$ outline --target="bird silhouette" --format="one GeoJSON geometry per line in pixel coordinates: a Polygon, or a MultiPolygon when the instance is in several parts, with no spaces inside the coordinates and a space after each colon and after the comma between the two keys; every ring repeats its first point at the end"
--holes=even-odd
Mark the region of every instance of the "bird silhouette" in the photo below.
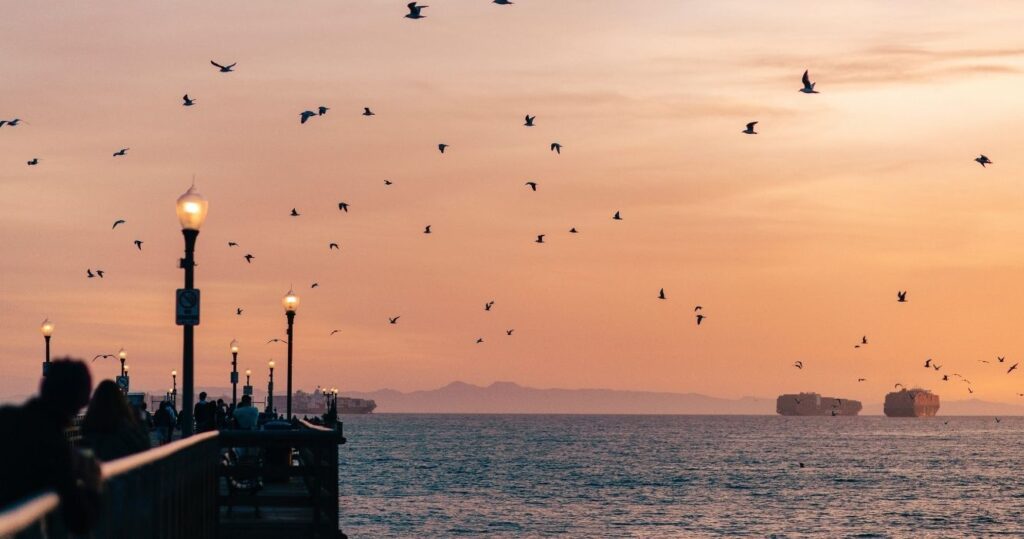
{"type": "Polygon", "coordinates": [[[659,291],[658,299],[664,300],[667,299],[665,293],[664,288],[661,288],[659,291]]]}
{"type": "Polygon", "coordinates": [[[1005,356],[997,356],[997,361],[1000,363],[1004,363],[1005,361],[1005,356]]]}
{"type": "Polygon", "coordinates": [[[19,122],[23,121],[20,118],[17,118],[7,121],[7,124],[11,127],[15,127],[19,125],[19,122]]]}
{"type": "Polygon", "coordinates": [[[112,230],[116,228],[119,225],[124,224],[127,222],[123,219],[119,219],[115,221],[112,226],[112,230]]]}
{"type": "Polygon", "coordinates": [[[753,121],[746,124],[746,127],[744,131],[743,129],[743,133],[747,134],[756,135],[755,127],[758,122],[757,121],[753,121]]]}
{"type": "Polygon", "coordinates": [[[315,282],[311,284],[311,288],[317,288],[319,286],[318,282],[315,282]]]}
{"type": "Polygon", "coordinates": [[[560,150],[562,149],[562,145],[560,143],[554,142],[550,144],[550,147],[551,151],[555,151],[556,153],[560,155],[560,150]]]}
{"type": "Polygon", "coordinates": [[[985,168],[987,164],[993,164],[993,163],[986,155],[982,154],[978,156],[980,157],[975,158],[974,160],[980,164],[984,168],[985,168]]]}
{"type": "Polygon", "coordinates": [[[237,62],[226,66],[220,64],[212,60],[211,59],[211,64],[216,67],[219,68],[219,72],[224,73],[228,73],[232,72],[235,65],[237,65],[237,62]]]}
{"type": "Polygon", "coordinates": [[[87,269],[87,277],[90,278],[90,279],[95,277],[91,269],[87,269]]]}
{"type": "Polygon", "coordinates": [[[857,381],[860,382],[864,382],[868,379],[864,378],[858,378],[857,381]]]}
{"type": "Polygon", "coordinates": [[[236,315],[238,316],[242,315],[243,311],[243,309],[241,308],[236,308],[236,315]]]}
{"type": "Polygon", "coordinates": [[[698,312],[698,311],[702,310],[702,306],[700,305],[696,305],[694,308],[694,312],[698,312]]]}
{"type": "Polygon", "coordinates": [[[531,116],[527,114],[525,117],[525,121],[524,126],[529,127],[533,127],[534,125],[535,116],[531,116]]]}
{"type": "Polygon", "coordinates": [[[930,368],[932,359],[930,358],[928,358],[924,364],[924,368],[930,368]]]}
{"type": "Polygon", "coordinates": [[[393,184],[393,182],[387,179],[384,180],[385,186],[389,186],[393,184]]]}
{"type": "Polygon", "coordinates": [[[820,93],[815,90],[815,83],[810,80],[809,75],[809,71],[806,69],[802,77],[802,82],[803,86],[800,90],[801,92],[809,94],[820,93]]]}
{"type": "Polygon", "coordinates": [[[411,2],[407,4],[407,8],[409,9],[409,13],[405,15],[405,18],[418,19],[425,18],[426,16],[421,14],[421,10],[430,6],[425,5],[419,5],[415,2],[411,2]]]}
{"type": "Polygon", "coordinates": [[[398,319],[399,321],[400,316],[397,316],[393,317],[389,317],[388,319],[390,324],[395,325],[393,324],[397,324],[398,319]]]}
{"type": "Polygon", "coordinates": [[[274,342],[287,344],[289,342],[286,340],[277,338],[273,338],[273,339],[268,340],[266,344],[274,343],[276,343],[274,342]]]}
{"type": "Polygon", "coordinates": [[[238,243],[231,241],[229,241],[228,244],[229,248],[232,247],[237,247],[238,245],[238,243]]]}
{"type": "Polygon", "coordinates": [[[864,345],[868,344],[867,338],[866,335],[864,336],[862,336],[861,344],[865,344],[864,345]]]}
{"type": "Polygon", "coordinates": [[[998,417],[993,418],[995,419],[996,423],[1000,423],[1001,421],[1002,420],[998,417]]]}
{"type": "Polygon", "coordinates": [[[100,278],[104,278],[104,274],[105,274],[104,270],[101,270],[99,269],[95,271],[96,275],[100,278]]]}
{"type": "Polygon", "coordinates": [[[142,247],[143,241],[139,240],[134,240],[134,243],[138,250],[142,251],[142,247]]]}
{"type": "Polygon", "coordinates": [[[907,291],[898,291],[898,302],[907,302],[906,295],[907,297],[907,291]]]}
{"type": "Polygon", "coordinates": [[[935,371],[939,371],[940,370],[942,366],[936,363],[933,363],[933,366],[932,366],[935,371]]]}
{"type": "Polygon", "coordinates": [[[447,147],[449,147],[449,145],[444,143],[440,143],[442,144],[438,144],[438,148],[440,152],[440,153],[444,154],[447,147]]]}
{"type": "Polygon", "coordinates": [[[542,234],[538,235],[536,240],[534,241],[537,243],[544,243],[544,240],[545,234],[542,234]]]}
{"type": "Polygon", "coordinates": [[[312,111],[307,110],[300,113],[300,124],[305,124],[309,119],[318,115],[317,113],[312,111]]]}
{"type": "Polygon", "coordinates": [[[906,389],[904,385],[900,383],[896,383],[895,385],[894,383],[894,389],[902,387],[905,389],[906,389]]]}
{"type": "Polygon", "coordinates": [[[948,381],[949,379],[948,375],[943,375],[942,380],[943,381],[948,381]]]}
{"type": "Polygon", "coordinates": [[[105,358],[103,359],[110,358],[115,358],[116,356],[112,354],[100,354],[93,357],[92,362],[96,362],[96,359],[105,358]]]}
{"type": "MultiPolygon", "coordinates": [[[[804,366],[802,362],[803,361],[796,361],[793,366],[799,369],[802,369],[804,366]]],[[[799,401],[796,402],[799,404],[799,401]]]]}
{"type": "Polygon", "coordinates": [[[426,234],[431,234],[431,225],[426,225],[424,230],[423,233],[426,234]]]}
{"type": "Polygon", "coordinates": [[[574,234],[578,233],[577,229],[574,227],[573,227],[568,231],[573,234],[574,234]]]}
{"type": "Polygon", "coordinates": [[[243,257],[246,259],[247,263],[250,263],[251,265],[251,261],[254,257],[254,256],[250,254],[247,254],[243,257]]]}
{"type": "Polygon", "coordinates": [[[507,330],[506,331],[506,335],[511,336],[513,334],[514,330],[515,329],[509,329],[507,330]]]}
{"type": "Polygon", "coordinates": [[[340,248],[338,244],[336,243],[330,243],[329,245],[329,249],[336,249],[340,250],[340,248]]]}
{"type": "Polygon", "coordinates": [[[27,165],[32,166],[33,166],[37,165],[39,161],[38,158],[34,158],[28,161],[27,160],[27,165]]]}
{"type": "Polygon", "coordinates": [[[295,217],[302,215],[299,212],[298,213],[296,208],[293,208],[290,213],[290,216],[295,217]]]}
{"type": "Polygon", "coordinates": [[[1007,370],[1007,374],[1011,373],[1012,372],[1018,368],[1019,363],[1015,363],[1007,370]]]}
{"type": "Polygon", "coordinates": [[[187,93],[183,97],[183,106],[189,107],[194,105],[196,101],[197,100],[191,99],[187,93]]]}
{"type": "Polygon", "coordinates": [[[484,342],[484,340],[483,338],[479,338],[476,340],[476,344],[479,344],[484,342]]]}
{"type": "Polygon", "coordinates": [[[525,185],[530,187],[532,191],[536,192],[537,190],[537,182],[531,181],[529,181],[525,183],[525,185]]]}
{"type": "Polygon", "coordinates": [[[490,311],[493,306],[495,302],[493,300],[486,303],[485,304],[485,311],[490,311]]]}
{"type": "Polygon", "coordinates": [[[330,332],[330,336],[332,336],[340,331],[339,329],[335,329],[330,332]]]}
{"type": "Polygon", "coordinates": [[[699,326],[706,317],[705,315],[701,314],[697,314],[696,317],[696,324],[699,326]]]}
{"type": "Polygon", "coordinates": [[[318,109],[318,116],[321,116],[326,114],[328,110],[330,110],[328,107],[324,106],[319,106],[318,109]]]}
{"type": "Polygon", "coordinates": [[[376,114],[368,107],[365,107],[364,106],[362,115],[365,116],[372,116],[376,114]]]}
{"type": "Polygon", "coordinates": [[[113,154],[113,157],[121,156],[125,156],[127,151],[131,148],[122,148],[113,154]]]}
{"type": "Polygon", "coordinates": [[[500,5],[513,5],[513,2],[510,0],[493,0],[492,4],[493,3],[500,5]]]}
{"type": "Polygon", "coordinates": [[[349,204],[344,202],[339,202],[338,205],[339,210],[347,213],[349,208],[349,204]]]}
{"type": "Polygon", "coordinates": [[[972,388],[970,387],[968,387],[968,390],[970,394],[973,394],[974,393],[972,388]]]}

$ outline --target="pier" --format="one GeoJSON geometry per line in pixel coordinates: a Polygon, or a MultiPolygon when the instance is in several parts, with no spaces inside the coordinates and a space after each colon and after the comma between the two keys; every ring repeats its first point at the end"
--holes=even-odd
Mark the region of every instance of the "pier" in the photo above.
{"type": "MultiPolygon", "coordinates": [[[[103,494],[98,524],[90,537],[103,538],[157,537],[170,539],[203,538],[263,538],[278,537],[345,538],[339,526],[338,471],[338,446],[346,442],[340,429],[327,429],[300,420],[298,428],[283,430],[244,431],[234,430],[201,433],[134,455],[102,464],[103,494]],[[241,447],[244,458],[231,457],[241,447]]],[[[58,494],[47,491],[0,512],[0,539],[69,538],[63,525],[58,494]]]]}

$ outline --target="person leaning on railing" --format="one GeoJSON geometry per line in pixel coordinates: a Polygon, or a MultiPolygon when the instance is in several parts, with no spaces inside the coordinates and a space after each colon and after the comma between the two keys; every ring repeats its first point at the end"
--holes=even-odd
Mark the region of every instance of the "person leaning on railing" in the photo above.
{"type": "Polygon", "coordinates": [[[94,450],[97,458],[103,461],[110,461],[149,449],[150,445],[149,435],[138,422],[137,415],[129,405],[119,387],[112,380],[105,380],[97,386],[82,424],[83,443],[94,450]]]}
{"type": "Polygon", "coordinates": [[[73,451],[65,438],[64,430],[79,411],[89,400],[91,377],[85,364],[78,360],[63,358],[51,362],[40,386],[40,395],[19,406],[0,407],[0,507],[6,507],[29,496],[53,489],[59,495],[66,527],[74,533],[85,533],[93,526],[100,507],[100,470],[96,462],[84,452],[73,451]]]}

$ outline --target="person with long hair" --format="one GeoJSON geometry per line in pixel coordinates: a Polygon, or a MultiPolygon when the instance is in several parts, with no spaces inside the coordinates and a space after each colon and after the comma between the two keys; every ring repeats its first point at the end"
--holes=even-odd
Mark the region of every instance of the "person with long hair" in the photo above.
{"type": "Polygon", "coordinates": [[[148,435],[139,424],[137,416],[132,410],[117,384],[110,380],[104,380],[96,388],[81,426],[83,442],[93,450],[97,458],[103,461],[112,460],[150,449],[150,440],[148,435]]]}

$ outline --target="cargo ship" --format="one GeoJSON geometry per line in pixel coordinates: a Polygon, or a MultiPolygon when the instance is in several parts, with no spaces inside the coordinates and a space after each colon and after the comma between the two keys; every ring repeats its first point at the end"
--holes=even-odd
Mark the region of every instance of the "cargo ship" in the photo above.
{"type": "Polygon", "coordinates": [[[342,397],[338,397],[337,402],[337,409],[339,414],[369,414],[376,408],[376,404],[374,400],[342,397]]]}
{"type": "Polygon", "coordinates": [[[884,414],[889,417],[932,417],[936,415],[939,408],[939,396],[925,389],[916,388],[912,389],[905,388],[899,391],[887,393],[884,404],[884,414]]]}
{"type": "Polygon", "coordinates": [[[856,416],[863,409],[860,401],[830,397],[824,397],[817,393],[806,393],[780,395],[777,399],[777,413],[786,416],[856,416]]]}

